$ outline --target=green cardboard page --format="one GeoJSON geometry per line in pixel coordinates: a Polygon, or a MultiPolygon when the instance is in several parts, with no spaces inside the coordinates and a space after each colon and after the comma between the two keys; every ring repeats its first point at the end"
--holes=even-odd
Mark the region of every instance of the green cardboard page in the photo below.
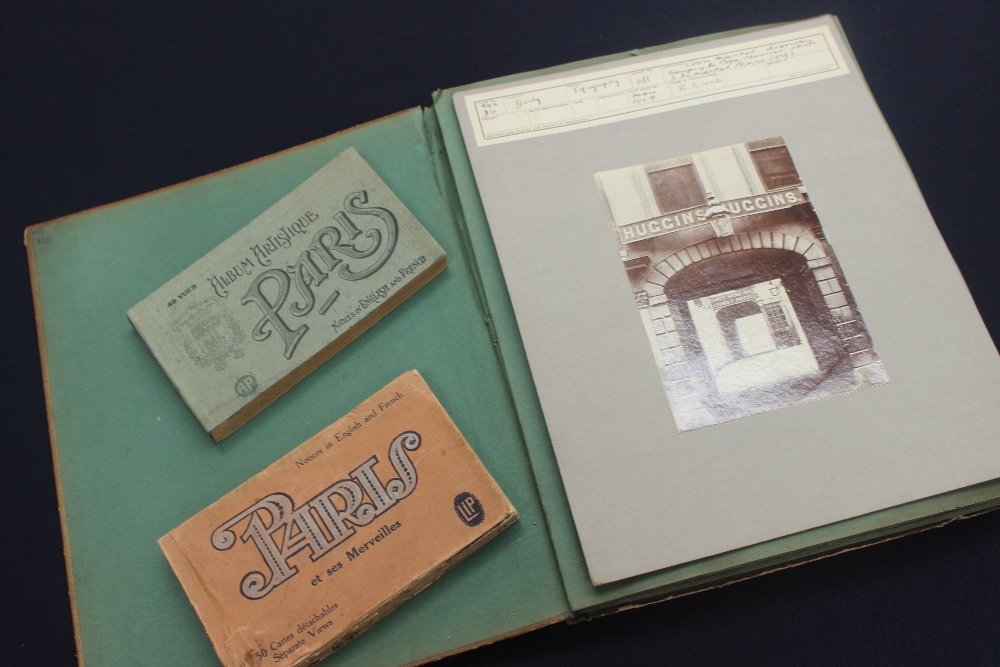
{"type": "Polygon", "coordinates": [[[458,92],[555,73],[745,33],[735,31],[496,79],[437,93],[434,107],[437,114],[468,239],[479,271],[491,323],[525,437],[568,598],[577,617],[591,617],[633,605],[714,586],[858,546],[879,541],[996,507],[1000,502],[1000,481],[991,481],[714,556],[598,587],[591,583],[541,409],[498,258],[455,111],[453,96],[458,92]]]}
{"type": "Polygon", "coordinates": [[[264,468],[409,368],[419,370],[521,515],[521,521],[323,664],[392,666],[422,660],[565,617],[569,609],[508,388],[486,326],[474,272],[448,202],[440,190],[421,109],[404,112],[276,155],[148,195],[31,228],[26,234],[32,268],[55,460],[79,648],[83,664],[104,666],[159,665],[211,666],[219,664],[201,624],[156,543],[158,538],[264,468]],[[355,147],[449,254],[448,269],[222,443],[213,445],[125,317],[125,311],[251,220],[348,147],[355,147]]]}

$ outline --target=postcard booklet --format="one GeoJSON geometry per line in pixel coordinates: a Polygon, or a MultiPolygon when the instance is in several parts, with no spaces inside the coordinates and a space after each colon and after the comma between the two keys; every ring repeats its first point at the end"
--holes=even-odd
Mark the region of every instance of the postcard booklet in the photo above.
{"type": "Polygon", "coordinates": [[[130,321],[205,429],[216,441],[224,438],[369,327],[445,267],[446,255],[420,224],[355,151],[348,149],[239,231],[128,311],[130,321]]]}
{"type": "Polygon", "coordinates": [[[158,542],[201,619],[222,664],[233,667],[277,664],[297,667],[315,663],[368,628],[482,546],[517,519],[517,513],[483,467],[418,372],[412,370],[400,376],[350,412],[217,501],[163,536],[158,542]]]}
{"type": "Polygon", "coordinates": [[[82,661],[123,666],[137,653],[166,664],[213,665],[218,662],[191,606],[156,545],[157,539],[320,430],[407,369],[418,368],[522,518],[489,544],[335,655],[337,665],[401,665],[455,652],[565,618],[583,618],[740,579],[1000,505],[1000,451],[991,444],[1000,425],[1000,359],[834,18],[825,17],[793,24],[719,35],[437,93],[432,108],[410,110],[217,175],[31,229],[25,235],[31,260],[71,581],[82,661]],[[125,311],[281,199],[338,155],[353,148],[450,256],[450,267],[222,443],[213,445],[123,315],[125,311]],[[94,261],[121,239],[132,251],[116,262],[94,261]],[[100,266],[100,280],[79,280],[100,266]]]}

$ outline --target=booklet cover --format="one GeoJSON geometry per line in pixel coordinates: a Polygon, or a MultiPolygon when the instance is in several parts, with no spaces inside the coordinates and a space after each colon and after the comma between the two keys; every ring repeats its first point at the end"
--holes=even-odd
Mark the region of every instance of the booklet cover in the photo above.
{"type": "Polygon", "coordinates": [[[358,407],[201,512],[168,533],[158,541],[206,629],[222,663],[228,667],[249,667],[260,664],[298,666],[312,664],[360,633],[510,525],[518,515],[418,373],[414,370],[397,378],[358,407]]]}
{"type": "Polygon", "coordinates": [[[128,311],[128,318],[204,428],[217,441],[227,436],[443,270],[447,261],[444,251],[353,147],[339,155],[253,221],[128,311]]]}

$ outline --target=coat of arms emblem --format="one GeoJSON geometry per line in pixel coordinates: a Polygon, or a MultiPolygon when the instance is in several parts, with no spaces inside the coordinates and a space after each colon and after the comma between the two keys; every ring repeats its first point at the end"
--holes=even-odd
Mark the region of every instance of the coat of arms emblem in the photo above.
{"type": "Polygon", "coordinates": [[[238,322],[220,306],[217,298],[212,298],[191,304],[174,322],[172,328],[183,334],[183,347],[191,359],[200,367],[213,366],[216,371],[225,371],[227,358],[231,356],[235,359],[242,358],[245,353],[241,345],[244,339],[244,334],[238,322]]]}

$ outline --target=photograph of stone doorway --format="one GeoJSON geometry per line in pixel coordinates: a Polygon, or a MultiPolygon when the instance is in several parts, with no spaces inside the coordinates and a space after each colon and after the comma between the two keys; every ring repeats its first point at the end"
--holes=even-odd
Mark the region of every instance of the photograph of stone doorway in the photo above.
{"type": "Polygon", "coordinates": [[[679,432],[889,382],[840,266],[812,206],[782,137],[742,143],[652,163],[601,172],[595,176],[679,432]]]}

